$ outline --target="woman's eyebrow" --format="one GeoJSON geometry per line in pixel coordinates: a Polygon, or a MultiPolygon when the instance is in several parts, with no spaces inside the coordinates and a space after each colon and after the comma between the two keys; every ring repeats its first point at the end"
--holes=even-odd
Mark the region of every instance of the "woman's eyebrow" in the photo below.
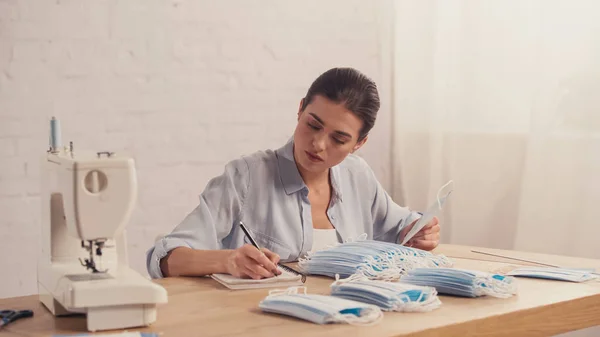
{"type": "MultiPolygon", "coordinates": [[[[313,113],[309,113],[309,115],[310,115],[321,124],[324,126],[325,126],[325,124],[322,119],[317,116],[317,115],[313,113]]],[[[334,131],[334,132],[340,135],[345,136],[351,138],[353,137],[348,133],[343,131],[338,130],[334,131]]]]}
{"type": "Polygon", "coordinates": [[[325,124],[321,118],[320,118],[315,114],[311,112],[311,113],[308,114],[310,115],[320,123],[320,124],[325,125],[325,124]]]}

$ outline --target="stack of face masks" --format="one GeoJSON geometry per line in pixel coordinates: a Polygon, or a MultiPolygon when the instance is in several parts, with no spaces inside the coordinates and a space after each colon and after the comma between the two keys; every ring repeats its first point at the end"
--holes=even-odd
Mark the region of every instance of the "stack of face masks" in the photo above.
{"type": "Polygon", "coordinates": [[[583,282],[599,278],[599,276],[593,273],[594,269],[571,269],[565,268],[543,267],[522,267],[509,271],[506,275],[525,277],[538,278],[563,281],[578,282],[583,282]]]}
{"type": "Polygon", "coordinates": [[[438,308],[441,304],[435,288],[418,286],[404,283],[374,280],[370,280],[362,276],[353,276],[342,280],[339,279],[332,283],[331,288],[331,295],[334,296],[376,305],[385,311],[414,312],[427,312],[438,308]]]}
{"type": "Polygon", "coordinates": [[[507,298],[517,293],[517,286],[513,277],[487,273],[479,271],[448,268],[418,268],[410,271],[400,279],[400,282],[423,286],[435,287],[438,293],[452,295],[467,297],[477,297],[486,295],[501,298],[507,298]]]}
{"type": "Polygon", "coordinates": [[[396,244],[371,240],[360,240],[352,242],[347,242],[328,249],[317,251],[305,258],[299,259],[299,267],[304,273],[316,275],[324,275],[334,278],[337,274],[344,278],[356,274],[363,275],[370,279],[389,280],[396,280],[407,271],[415,268],[448,267],[452,265],[451,261],[443,255],[434,255],[429,252],[396,244]]]}
{"type": "Polygon", "coordinates": [[[379,307],[373,305],[345,299],[329,296],[306,293],[306,287],[293,287],[285,290],[274,290],[270,291],[268,296],[259,303],[259,306],[262,311],[291,316],[312,322],[317,324],[338,323],[346,323],[354,325],[372,325],[380,322],[383,318],[383,314],[379,307]]]}

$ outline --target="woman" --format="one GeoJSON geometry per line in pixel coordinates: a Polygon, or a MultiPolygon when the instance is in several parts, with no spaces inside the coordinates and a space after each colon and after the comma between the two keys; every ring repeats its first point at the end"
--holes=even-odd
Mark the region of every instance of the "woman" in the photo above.
{"type": "MultiPolygon", "coordinates": [[[[169,234],[156,243],[147,254],[147,268],[152,277],[207,275],[214,273],[227,273],[238,277],[265,278],[281,273],[275,266],[280,261],[293,261],[310,251],[366,233],[369,239],[399,243],[421,214],[395,204],[377,180],[373,172],[363,159],[352,154],[365,144],[380,106],[377,88],[374,82],[353,68],[334,68],[324,73],[314,81],[299,106],[298,121],[293,137],[281,149],[262,151],[228,162],[223,174],[212,179],[201,194],[199,205],[169,234]],[[241,220],[262,248],[262,252],[250,245],[238,224],[241,220]]],[[[407,243],[413,247],[428,250],[435,248],[439,241],[439,221],[435,218],[407,243]]]]}

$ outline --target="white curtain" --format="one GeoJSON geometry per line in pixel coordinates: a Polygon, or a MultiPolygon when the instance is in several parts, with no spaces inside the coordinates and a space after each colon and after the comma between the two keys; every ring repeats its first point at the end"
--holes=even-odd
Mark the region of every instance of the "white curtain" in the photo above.
{"type": "Polygon", "coordinates": [[[450,179],[454,179],[454,190],[441,217],[442,242],[600,258],[600,227],[598,211],[600,207],[600,19],[600,1],[505,0],[489,1],[402,1],[395,2],[394,71],[393,194],[397,201],[422,210],[433,201],[438,188],[450,179]]]}
{"type": "MultiPolygon", "coordinates": [[[[600,222],[600,46],[600,1],[569,0],[425,1],[395,1],[393,75],[393,195],[397,202],[422,210],[435,200],[437,189],[450,179],[454,180],[454,190],[441,216],[442,242],[595,258],[600,258],[600,222]]],[[[568,334],[580,336],[599,336],[600,329],[592,328],[568,334]]]]}

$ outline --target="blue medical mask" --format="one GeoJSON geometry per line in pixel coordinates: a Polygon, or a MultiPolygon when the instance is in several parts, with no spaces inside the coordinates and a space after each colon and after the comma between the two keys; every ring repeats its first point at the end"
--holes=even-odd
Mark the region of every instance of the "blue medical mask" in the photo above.
{"type": "Polygon", "coordinates": [[[309,321],[317,324],[340,323],[346,323],[354,325],[372,325],[380,322],[384,315],[378,306],[326,295],[310,294],[306,294],[306,287],[292,287],[285,290],[274,290],[270,291],[268,296],[259,303],[259,306],[262,311],[280,314],[294,317],[309,321]]]}
{"type": "Polygon", "coordinates": [[[331,286],[331,295],[347,299],[376,305],[385,311],[412,312],[427,312],[438,308],[441,304],[435,288],[418,286],[404,283],[374,280],[370,280],[363,276],[354,275],[346,279],[337,279],[331,286]]]}
{"type": "Polygon", "coordinates": [[[452,265],[451,261],[443,255],[436,255],[423,250],[402,246],[398,244],[372,240],[366,240],[362,239],[346,242],[333,247],[315,252],[304,258],[299,259],[299,269],[308,274],[329,276],[333,278],[337,275],[346,278],[357,273],[366,276],[371,279],[390,280],[396,280],[408,270],[420,267],[447,267],[452,265]]]}
{"type": "Polygon", "coordinates": [[[506,273],[506,275],[521,277],[540,278],[545,279],[574,282],[585,282],[590,280],[594,280],[599,278],[598,274],[593,274],[594,270],[592,269],[573,269],[549,267],[531,267],[522,267],[514,269],[506,273]]]}
{"type": "Polygon", "coordinates": [[[515,279],[510,276],[506,276],[478,271],[452,268],[419,268],[410,271],[400,279],[400,282],[423,286],[435,287],[438,293],[466,297],[477,297],[486,295],[501,298],[507,298],[517,293],[517,287],[515,279]]]}

